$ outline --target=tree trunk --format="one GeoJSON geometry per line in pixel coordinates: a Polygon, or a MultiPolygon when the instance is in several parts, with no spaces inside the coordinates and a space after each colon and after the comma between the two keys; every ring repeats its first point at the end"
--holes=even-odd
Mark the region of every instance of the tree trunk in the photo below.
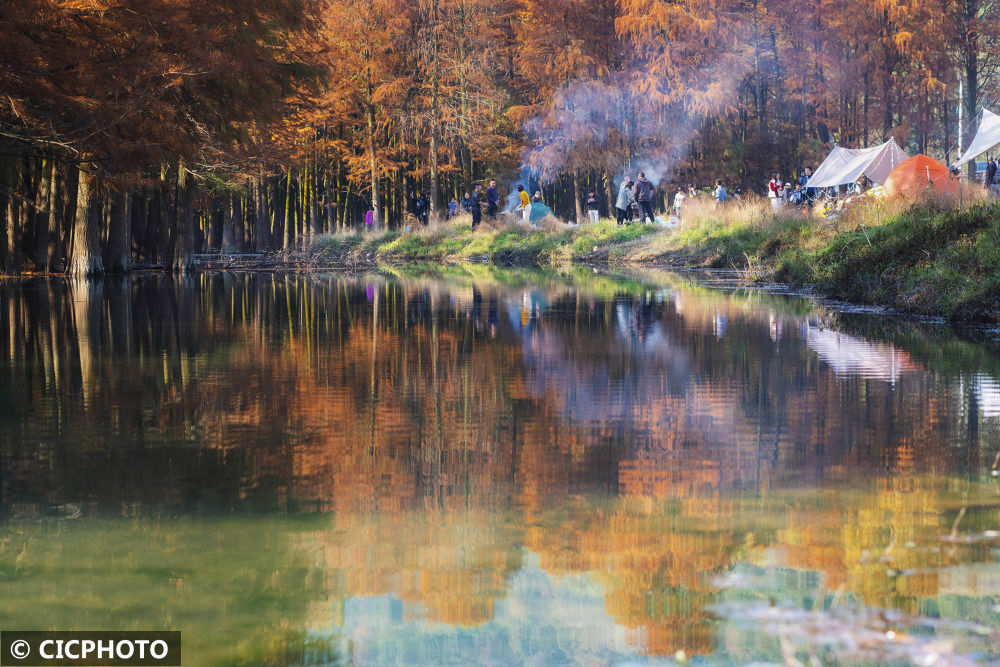
{"type": "Polygon", "coordinates": [[[191,271],[194,265],[193,255],[196,251],[195,232],[195,226],[192,201],[192,187],[190,175],[182,159],[178,164],[178,172],[176,192],[175,217],[175,230],[180,242],[173,255],[172,270],[183,273],[191,271]]]}
{"type": "Polygon", "coordinates": [[[171,261],[171,246],[170,203],[168,175],[167,166],[164,162],[161,166],[160,175],[160,185],[156,188],[154,210],[157,234],[157,249],[156,258],[164,264],[169,265],[171,261]]]}
{"type": "Polygon", "coordinates": [[[0,157],[0,208],[3,212],[4,218],[0,223],[0,274],[11,273],[9,236],[11,228],[14,181],[12,177],[14,172],[10,161],[0,157]]]}
{"type": "Polygon", "coordinates": [[[112,197],[109,216],[106,271],[110,273],[125,274],[131,269],[131,229],[128,218],[129,204],[130,198],[127,193],[114,193],[112,197]]]}
{"type": "MultiPolygon", "coordinates": [[[[129,197],[129,203],[128,212],[130,228],[129,237],[136,240],[136,251],[137,257],[144,257],[148,255],[146,247],[147,215],[146,211],[147,207],[147,191],[143,189],[129,197]]],[[[131,257],[131,247],[130,249],[130,259],[131,257]]]]}
{"type": "Polygon", "coordinates": [[[44,271],[48,270],[49,244],[49,231],[52,226],[49,218],[55,215],[51,205],[53,182],[53,170],[54,160],[43,158],[40,165],[35,201],[35,265],[37,270],[44,271]]]}
{"type": "Polygon", "coordinates": [[[372,104],[367,104],[366,109],[367,133],[370,170],[370,205],[374,216],[373,227],[379,229],[381,225],[379,210],[379,202],[378,179],[374,137],[374,108],[372,104]]]}
{"type": "MultiPolygon", "coordinates": [[[[233,250],[239,252],[246,252],[245,229],[245,209],[242,191],[232,198],[232,214],[229,234],[232,236],[233,250]]],[[[224,233],[224,238],[223,247],[226,247],[224,233]]]]}
{"type": "Polygon", "coordinates": [[[439,33],[439,0],[432,0],[432,44],[431,55],[432,59],[431,70],[431,128],[429,150],[430,192],[429,207],[429,219],[436,219],[440,216],[441,208],[438,167],[438,157],[437,153],[440,129],[439,124],[439,33]]]}
{"type": "Polygon", "coordinates": [[[255,241],[255,251],[262,252],[270,250],[270,241],[268,225],[267,207],[265,197],[264,178],[262,173],[252,182],[255,211],[254,229],[255,241]]]}
{"type": "Polygon", "coordinates": [[[291,247],[293,240],[293,227],[291,217],[292,184],[291,171],[286,173],[285,182],[285,187],[284,210],[283,227],[284,231],[282,248],[287,249],[291,247]]]}
{"type": "Polygon", "coordinates": [[[224,208],[228,213],[228,198],[221,195],[215,195],[211,201],[211,206],[208,213],[209,221],[208,248],[211,250],[221,250],[223,244],[224,228],[225,221],[224,208]]]}
{"type": "Polygon", "coordinates": [[[309,206],[309,223],[311,236],[314,238],[322,233],[322,220],[318,196],[319,180],[315,161],[313,168],[310,172],[310,177],[308,184],[310,195],[308,198],[309,206]]]}
{"type": "MultiPolygon", "coordinates": [[[[977,129],[974,119],[977,113],[979,85],[979,58],[980,48],[978,42],[978,33],[973,27],[978,14],[978,0],[965,0],[965,11],[966,40],[963,51],[963,72],[966,86],[965,95],[966,115],[969,130],[961,129],[965,134],[963,144],[966,147],[970,145],[977,129]]],[[[967,165],[971,179],[976,173],[976,165],[974,160],[967,165]]]]}
{"type": "Polygon", "coordinates": [[[576,221],[578,224],[585,220],[583,211],[580,187],[579,182],[579,175],[578,171],[574,169],[572,172],[573,198],[574,198],[576,221]]]}
{"type": "Polygon", "coordinates": [[[221,199],[222,211],[222,228],[220,244],[220,249],[224,252],[232,252],[238,249],[235,239],[235,234],[233,210],[234,202],[238,202],[239,198],[234,196],[230,193],[221,199]]]}
{"type": "Polygon", "coordinates": [[[48,230],[49,241],[47,251],[46,264],[49,271],[54,272],[59,271],[62,267],[63,256],[60,229],[60,222],[62,218],[60,211],[60,192],[65,198],[65,183],[60,187],[58,176],[57,162],[53,160],[51,166],[49,201],[48,230]]]}
{"type": "Polygon", "coordinates": [[[76,209],[70,254],[69,274],[75,277],[89,277],[103,275],[104,269],[100,249],[100,237],[97,217],[92,209],[92,196],[91,177],[88,171],[81,167],[78,171],[78,183],[76,201],[76,209]]]}

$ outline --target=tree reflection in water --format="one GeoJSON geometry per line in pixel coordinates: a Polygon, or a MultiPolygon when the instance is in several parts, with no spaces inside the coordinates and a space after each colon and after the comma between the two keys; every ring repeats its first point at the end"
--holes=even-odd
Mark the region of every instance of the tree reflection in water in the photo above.
{"type": "MultiPolygon", "coordinates": [[[[544,590],[561,603],[545,607],[561,619],[567,659],[607,660],[632,653],[782,658],[782,643],[729,630],[710,610],[741,596],[823,608],[845,600],[916,616],[967,619],[996,632],[992,583],[1000,577],[988,531],[996,530],[996,491],[980,480],[998,451],[997,419],[982,403],[999,376],[996,350],[893,323],[876,333],[871,315],[861,324],[793,299],[753,292],[717,293],[660,273],[617,279],[586,272],[535,274],[475,267],[442,275],[204,274],[178,280],[152,275],[94,285],[37,280],[0,283],[0,466],[0,501],[9,521],[2,554],[11,599],[31,600],[16,561],[46,572],[45,549],[61,548],[85,561],[100,539],[59,547],[60,531],[37,529],[22,550],[26,520],[80,516],[72,531],[100,530],[116,516],[147,523],[165,515],[187,517],[198,526],[221,513],[258,516],[324,514],[307,528],[264,522],[262,530],[288,533],[272,562],[307,557],[308,565],[276,594],[301,601],[288,607],[287,626],[353,636],[357,657],[427,655],[450,627],[453,657],[475,646],[500,660],[555,654],[539,637],[511,649],[512,625],[544,590]],[[769,586],[720,587],[720,575],[770,571],[769,586]],[[987,536],[984,540],[942,542],[965,505],[956,534],[987,536]],[[610,626],[591,610],[593,595],[600,595],[610,626]]],[[[154,587],[122,563],[104,564],[124,585],[154,587]]],[[[52,607],[39,602],[26,618],[47,628],[52,607]]],[[[140,560],[150,545],[118,535],[140,560]]]]}

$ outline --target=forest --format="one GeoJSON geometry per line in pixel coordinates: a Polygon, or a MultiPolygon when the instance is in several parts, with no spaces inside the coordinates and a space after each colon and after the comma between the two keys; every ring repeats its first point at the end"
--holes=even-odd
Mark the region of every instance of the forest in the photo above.
{"type": "Polygon", "coordinates": [[[447,201],[494,177],[505,196],[514,183],[530,184],[562,218],[580,220],[583,197],[593,189],[606,205],[621,174],[643,169],[658,182],[707,184],[716,177],[753,191],[776,169],[791,177],[804,164],[816,165],[833,144],[862,148],[893,136],[905,150],[954,160],[996,88],[1000,9],[989,0],[816,0],[278,0],[21,0],[0,6],[0,207],[0,273],[66,273],[83,277],[150,266],[185,272],[199,251],[258,252],[298,247],[319,235],[361,226],[369,208],[378,227],[398,227],[419,193],[426,195],[431,219],[443,217],[447,201]]]}

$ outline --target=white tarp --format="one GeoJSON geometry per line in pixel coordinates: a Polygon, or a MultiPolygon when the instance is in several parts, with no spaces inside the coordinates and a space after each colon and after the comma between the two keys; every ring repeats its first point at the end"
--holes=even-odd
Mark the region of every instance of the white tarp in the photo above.
{"type": "Polygon", "coordinates": [[[908,158],[907,154],[891,139],[880,146],[864,149],[851,149],[836,147],[817,169],[807,183],[806,188],[820,188],[831,187],[855,182],[863,173],[874,183],[880,184],[884,182],[893,169],[908,158]]]}
{"type": "Polygon", "coordinates": [[[983,108],[982,118],[974,138],[968,149],[954,166],[960,166],[972,160],[977,156],[1000,146],[1000,116],[983,108]]]}

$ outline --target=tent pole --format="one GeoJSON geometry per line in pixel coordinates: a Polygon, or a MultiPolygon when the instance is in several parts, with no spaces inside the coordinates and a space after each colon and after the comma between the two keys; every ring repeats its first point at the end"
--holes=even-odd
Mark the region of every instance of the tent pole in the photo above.
{"type": "Polygon", "coordinates": [[[962,145],[964,94],[963,91],[963,80],[961,72],[959,72],[959,95],[958,118],[958,130],[957,134],[958,148],[958,156],[962,156],[963,152],[962,145]]]}

